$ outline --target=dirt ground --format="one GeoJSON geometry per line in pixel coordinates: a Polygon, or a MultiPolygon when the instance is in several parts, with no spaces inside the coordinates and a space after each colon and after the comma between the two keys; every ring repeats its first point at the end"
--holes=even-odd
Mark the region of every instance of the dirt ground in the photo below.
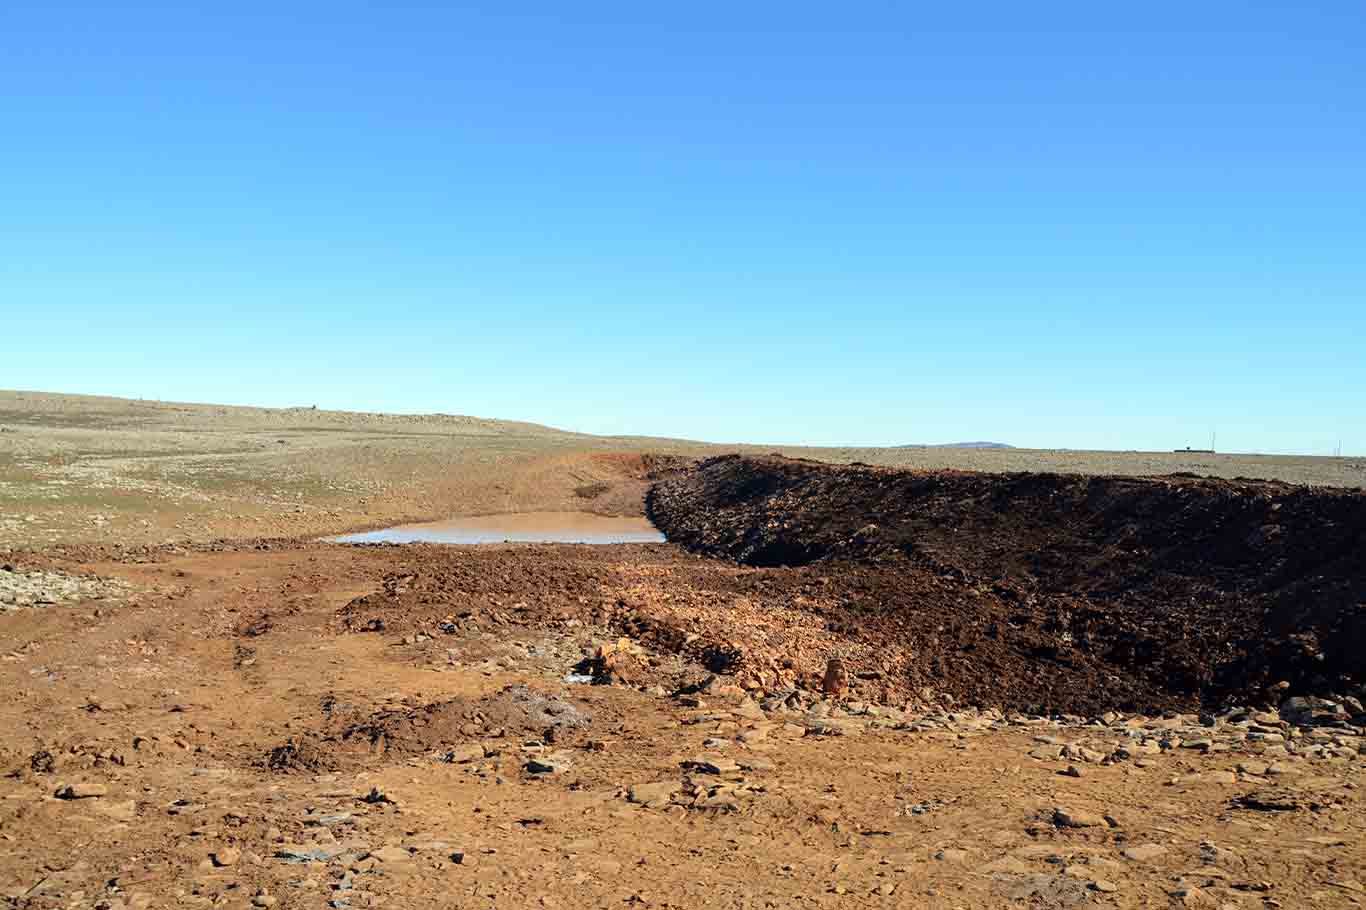
{"type": "MultiPolygon", "coordinates": [[[[281,907],[507,908],[1076,907],[1338,908],[1366,905],[1366,710],[1351,639],[1361,612],[1356,493],[1203,481],[845,472],[757,458],[709,471],[680,460],[716,450],[667,440],[603,440],[499,421],[222,408],[0,392],[0,688],[0,899],[8,908],[281,907]],[[316,541],[316,535],[465,513],[572,510],[641,515],[649,489],[652,511],[677,543],[620,545],[347,546],[316,541]],[[1259,615],[1286,624],[1258,644],[1259,615]]],[[[828,461],[1003,470],[1250,475],[1359,488],[1364,466],[1357,460],[923,450],[822,450],[828,461]]]]}
{"type": "MultiPolygon", "coordinates": [[[[0,809],[0,893],[11,907],[527,907],[1348,907],[1366,903],[1361,738],[1351,726],[1299,726],[1274,712],[1062,720],[881,701],[876,679],[835,697],[779,688],[755,698],[706,668],[707,650],[621,643],[617,603],[680,600],[680,627],[689,601],[736,601],[734,590],[778,573],[685,556],[671,546],[420,548],[274,544],[213,551],[83,554],[87,561],[60,568],[125,581],[128,593],[0,615],[4,643],[0,809]],[[566,682],[594,670],[615,675],[620,686],[566,682]]],[[[814,660],[826,629],[795,624],[793,653],[814,660]]],[[[715,617],[701,609],[693,617],[704,630],[715,617]]]]}

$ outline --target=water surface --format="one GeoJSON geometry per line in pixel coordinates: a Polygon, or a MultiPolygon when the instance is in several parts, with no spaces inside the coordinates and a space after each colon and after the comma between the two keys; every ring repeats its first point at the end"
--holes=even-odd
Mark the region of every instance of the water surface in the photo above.
{"type": "Polygon", "coordinates": [[[456,518],[435,522],[402,525],[379,530],[343,535],[330,539],[345,543],[413,543],[480,544],[516,542],[604,544],[662,542],[664,535],[643,517],[609,517],[579,512],[539,512],[456,518]]]}

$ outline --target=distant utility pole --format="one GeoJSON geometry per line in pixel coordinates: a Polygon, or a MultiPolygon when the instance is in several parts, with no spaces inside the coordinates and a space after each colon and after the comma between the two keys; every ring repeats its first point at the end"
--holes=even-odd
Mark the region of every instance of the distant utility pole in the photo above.
{"type": "Polygon", "coordinates": [[[1214,452],[1215,450],[1216,432],[1212,429],[1211,434],[1210,451],[1214,452]]]}

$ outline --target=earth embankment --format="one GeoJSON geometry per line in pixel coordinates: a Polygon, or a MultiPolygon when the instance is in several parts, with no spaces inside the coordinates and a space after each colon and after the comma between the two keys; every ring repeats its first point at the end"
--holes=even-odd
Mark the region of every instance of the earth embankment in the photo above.
{"type": "Polygon", "coordinates": [[[847,606],[865,630],[918,649],[920,665],[939,666],[942,683],[972,696],[972,666],[995,673],[991,686],[1036,694],[1041,704],[1174,699],[1188,702],[1265,701],[1291,694],[1333,694],[1351,690],[1366,678],[1366,494],[1353,490],[1179,476],[1140,478],[1038,473],[990,474],[827,465],[775,457],[721,456],[656,484],[649,497],[649,514],[671,541],[697,552],[753,566],[815,566],[853,583],[847,606]]]}

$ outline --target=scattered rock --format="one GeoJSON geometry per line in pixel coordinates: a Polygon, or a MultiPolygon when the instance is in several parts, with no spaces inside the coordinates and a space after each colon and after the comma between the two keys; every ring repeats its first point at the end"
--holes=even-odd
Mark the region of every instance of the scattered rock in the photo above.
{"type": "Polygon", "coordinates": [[[568,759],[563,756],[533,757],[525,763],[525,770],[533,774],[558,774],[568,770],[570,765],[568,759]]]}
{"type": "Polygon", "coordinates": [[[1122,855],[1129,860],[1144,862],[1150,862],[1168,853],[1167,847],[1156,844],[1145,844],[1126,848],[1122,851],[1122,855]]]}
{"type": "Polygon", "coordinates": [[[741,704],[732,710],[732,714],[743,719],[761,721],[766,720],[766,715],[761,707],[751,699],[746,698],[741,704]]]}
{"type": "Polygon", "coordinates": [[[229,867],[237,865],[241,858],[241,850],[235,847],[222,847],[209,855],[215,867],[229,867]]]}
{"type": "Polygon", "coordinates": [[[482,760],[486,755],[484,747],[480,744],[471,744],[453,748],[443,756],[443,760],[450,763],[462,764],[482,760]]]}
{"type": "Polygon", "coordinates": [[[1303,798],[1299,793],[1279,788],[1257,790],[1243,795],[1232,800],[1235,807],[1258,811],[1274,812],[1289,811],[1295,811],[1303,806],[1303,798]]]}
{"type": "Polygon", "coordinates": [[[1094,813],[1061,808],[1055,808],[1053,816],[1056,826],[1070,828],[1083,828],[1100,827],[1106,824],[1104,817],[1094,813]]]}
{"type": "Polygon", "coordinates": [[[856,735],[863,732],[864,724],[856,720],[847,718],[818,717],[807,720],[805,726],[806,735],[813,736],[845,736],[856,735]]]}
{"type": "Polygon", "coordinates": [[[731,774],[740,770],[739,764],[732,760],[716,756],[700,756],[680,763],[684,769],[703,774],[720,775],[731,774]]]}
{"type": "Polygon", "coordinates": [[[822,690],[825,694],[837,697],[841,695],[848,689],[849,681],[849,675],[842,660],[836,656],[828,659],[826,669],[822,681],[822,690]]]}
{"type": "Polygon", "coordinates": [[[73,783],[59,788],[55,794],[57,798],[67,800],[74,800],[105,797],[108,792],[108,788],[105,784],[93,783],[73,783]]]}
{"type": "Polygon", "coordinates": [[[397,805],[395,801],[376,787],[372,787],[370,791],[358,799],[362,802],[371,805],[378,805],[382,804],[397,805]]]}
{"type": "Polygon", "coordinates": [[[396,846],[385,846],[369,852],[369,856],[382,863],[404,863],[412,861],[414,855],[406,849],[396,846]]]}
{"type": "Polygon", "coordinates": [[[668,804],[672,799],[673,795],[681,791],[681,783],[674,781],[663,781],[659,782],[633,785],[629,790],[627,796],[629,802],[652,808],[668,804]]]}
{"type": "Polygon", "coordinates": [[[285,844],[276,848],[274,855],[277,859],[287,863],[329,862],[333,858],[347,851],[339,845],[324,845],[316,844],[285,844]]]}

